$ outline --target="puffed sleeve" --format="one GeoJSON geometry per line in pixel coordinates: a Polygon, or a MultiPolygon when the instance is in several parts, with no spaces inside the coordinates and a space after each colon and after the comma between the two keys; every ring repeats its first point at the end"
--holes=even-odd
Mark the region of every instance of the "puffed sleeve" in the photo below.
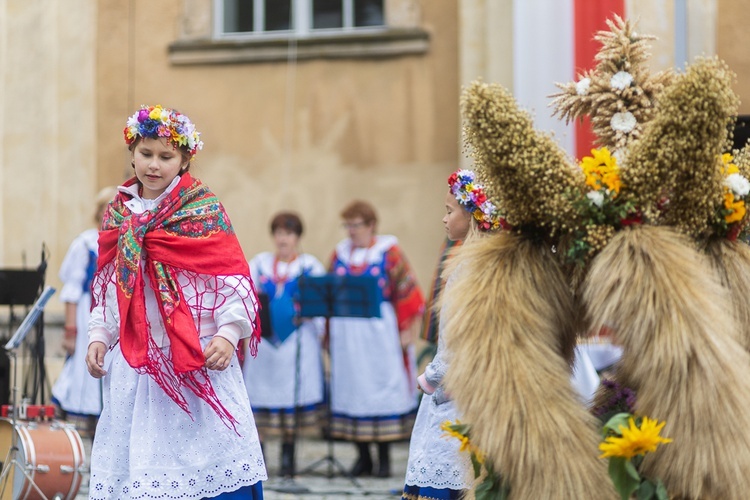
{"type": "MultiPolygon", "coordinates": [[[[320,276],[325,275],[327,271],[325,267],[318,259],[311,255],[305,254],[304,268],[309,276],[320,276]]],[[[321,317],[316,317],[309,320],[313,326],[318,337],[322,337],[325,332],[325,318],[321,317]]]]}
{"type": "Polygon", "coordinates": [[[304,265],[306,270],[309,270],[308,274],[311,276],[320,276],[325,275],[327,271],[325,267],[318,259],[311,255],[307,254],[305,256],[305,261],[304,265]]]}
{"type": "Polygon", "coordinates": [[[232,331],[232,337],[238,334],[237,341],[251,336],[253,332],[256,313],[258,307],[256,294],[247,277],[239,276],[226,276],[218,278],[216,294],[217,300],[214,313],[214,320],[223,337],[227,338],[223,332],[232,331]]]}
{"type": "Polygon", "coordinates": [[[397,245],[393,245],[386,253],[386,270],[389,276],[391,289],[391,300],[395,308],[399,330],[403,331],[409,328],[413,321],[421,317],[425,306],[424,298],[416,280],[416,277],[405,256],[397,245]]]}
{"type": "Polygon", "coordinates": [[[257,284],[260,277],[260,273],[259,269],[260,265],[261,254],[260,254],[253,257],[249,262],[249,266],[251,277],[254,283],[257,284]]]}
{"type": "Polygon", "coordinates": [[[63,284],[59,297],[62,302],[71,303],[78,303],[83,295],[84,292],[83,287],[86,281],[87,274],[87,270],[89,263],[89,251],[82,236],[78,236],[71,244],[63,260],[59,273],[59,277],[63,284]]]}

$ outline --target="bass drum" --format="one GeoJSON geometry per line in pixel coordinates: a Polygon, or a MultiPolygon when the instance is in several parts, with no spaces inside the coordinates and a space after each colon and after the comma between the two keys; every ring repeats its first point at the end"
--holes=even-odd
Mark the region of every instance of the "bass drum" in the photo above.
{"type": "Polygon", "coordinates": [[[72,425],[56,421],[47,422],[17,421],[15,427],[9,419],[0,419],[0,452],[4,452],[2,461],[12,460],[10,464],[3,463],[3,472],[6,476],[0,485],[1,500],[32,500],[55,499],[74,500],[81,484],[84,465],[84,447],[79,434],[72,425]],[[18,450],[14,457],[8,453],[15,440],[18,450]],[[35,484],[44,495],[40,495],[34,486],[35,484]],[[28,477],[21,471],[24,467],[28,477]]]}

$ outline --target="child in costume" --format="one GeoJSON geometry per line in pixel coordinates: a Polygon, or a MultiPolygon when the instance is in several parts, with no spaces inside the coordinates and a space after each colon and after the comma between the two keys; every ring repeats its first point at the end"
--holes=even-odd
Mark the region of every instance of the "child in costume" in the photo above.
{"type": "Polygon", "coordinates": [[[413,381],[416,368],[411,347],[411,330],[423,313],[424,300],[413,273],[395,237],[390,235],[376,235],[377,218],[374,209],[368,202],[354,201],[343,210],[341,214],[350,237],[338,243],[331,260],[330,271],[341,276],[369,275],[376,277],[383,296],[380,306],[381,318],[355,318],[343,317],[331,318],[330,329],[332,433],[334,437],[356,442],[359,456],[351,471],[353,476],[368,475],[374,471],[369,448],[369,442],[378,442],[379,464],[376,475],[380,477],[390,477],[390,442],[408,439],[414,422],[416,402],[416,392],[413,381]]]}
{"type": "MultiPolygon", "coordinates": [[[[447,370],[449,361],[445,346],[443,321],[439,321],[438,351],[435,357],[418,378],[418,385],[424,392],[412,434],[405,483],[402,498],[406,500],[447,499],[457,499],[472,485],[471,466],[468,454],[460,451],[461,443],[454,439],[447,439],[441,425],[446,422],[459,420],[459,411],[442,386],[443,377],[447,370]]],[[[446,215],[443,219],[449,241],[469,239],[480,233],[499,228],[501,223],[498,211],[488,198],[483,186],[477,182],[475,173],[468,170],[459,170],[451,175],[448,181],[450,187],[446,199],[446,215]]],[[[440,320],[446,314],[448,306],[444,304],[440,309],[440,320]]],[[[451,282],[450,275],[445,286],[450,288],[451,282]]]]}
{"type": "Polygon", "coordinates": [[[298,254],[299,240],[303,232],[303,225],[298,215],[290,212],[280,212],[271,220],[271,232],[276,248],[276,252],[264,252],[257,255],[250,261],[251,274],[259,289],[269,297],[269,309],[272,331],[272,341],[263,342],[259,347],[259,355],[255,358],[245,357],[243,372],[257,426],[262,437],[265,432],[282,434],[282,447],[280,475],[293,476],[295,472],[295,436],[297,428],[318,424],[319,407],[323,400],[323,379],[320,340],[323,325],[315,320],[306,320],[299,323],[298,305],[299,293],[298,281],[301,276],[319,276],[325,274],[325,268],[312,254],[298,254]]]}
{"type": "MultiPolygon", "coordinates": [[[[101,398],[101,382],[91,377],[86,368],[85,361],[88,343],[87,331],[91,306],[91,285],[96,267],[98,251],[98,230],[93,227],[84,231],[73,240],[66,254],[60,269],[59,275],[63,284],[60,294],[60,299],[65,305],[65,320],[63,344],[67,357],[61,372],[52,388],[52,402],[64,412],[67,420],[76,422],[78,430],[83,435],[92,435],[102,407],[101,398]]],[[[115,188],[109,187],[101,190],[96,199],[96,209],[93,219],[97,225],[101,223],[103,213],[108,203],[115,195],[115,188]]]]}
{"type": "Polygon", "coordinates": [[[214,193],[189,173],[190,161],[203,144],[192,122],[179,112],[159,106],[143,107],[129,118],[124,133],[136,175],[118,188],[119,192],[106,211],[99,236],[99,259],[93,285],[93,306],[89,328],[89,346],[86,362],[92,376],[103,379],[104,404],[92,450],[89,499],[159,498],[261,498],[266,470],[236,351],[239,340],[250,337],[250,354],[256,354],[259,337],[256,321],[257,300],[245,258],[228,217],[214,193]],[[111,348],[105,367],[104,354],[111,348]]]}

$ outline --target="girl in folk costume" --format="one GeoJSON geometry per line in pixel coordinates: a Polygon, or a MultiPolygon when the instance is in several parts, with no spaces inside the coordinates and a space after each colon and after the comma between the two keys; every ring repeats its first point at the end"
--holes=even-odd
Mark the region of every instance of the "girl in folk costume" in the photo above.
{"type": "Polygon", "coordinates": [[[298,243],[304,229],[298,214],[282,211],[271,220],[271,232],[276,248],[276,252],[264,252],[255,256],[250,262],[251,274],[261,293],[268,295],[273,340],[260,344],[257,358],[244,357],[243,371],[249,396],[259,432],[282,432],[281,476],[293,476],[295,472],[295,435],[297,427],[317,425],[320,404],[323,400],[323,382],[320,339],[323,325],[313,319],[298,323],[298,281],[301,276],[319,276],[325,274],[325,268],[312,254],[298,254],[298,243]]]}
{"type": "Polygon", "coordinates": [[[393,441],[407,439],[411,431],[415,415],[416,399],[414,379],[415,365],[411,348],[411,328],[417,325],[424,308],[424,300],[413,273],[394,236],[375,234],[377,221],[375,210],[368,202],[354,201],[343,210],[341,214],[350,237],[338,243],[331,261],[330,271],[339,275],[369,275],[377,278],[383,297],[380,307],[381,318],[332,318],[330,327],[332,436],[356,442],[359,454],[351,472],[356,476],[371,474],[374,470],[369,448],[369,442],[378,442],[379,467],[376,473],[379,477],[390,477],[389,443],[393,441]]]}
{"type": "MultiPolygon", "coordinates": [[[[76,421],[82,434],[93,434],[97,419],[102,410],[101,395],[101,382],[91,377],[86,369],[85,360],[88,344],[87,332],[91,306],[91,285],[96,267],[98,251],[98,230],[90,227],[73,240],[63,260],[59,275],[63,285],[59,296],[65,304],[65,321],[63,345],[67,358],[60,374],[52,388],[52,401],[65,412],[66,419],[76,421]]],[[[101,223],[102,217],[108,203],[115,195],[116,191],[112,186],[101,190],[96,198],[96,209],[93,219],[97,225],[101,223]]]]}
{"type": "Polygon", "coordinates": [[[88,368],[93,377],[103,378],[104,405],[92,450],[90,499],[159,498],[261,498],[266,471],[236,351],[240,339],[250,337],[250,353],[256,354],[259,335],[256,323],[257,302],[247,263],[226,213],[214,193],[188,172],[191,159],[203,145],[193,123],[179,112],[159,106],[143,107],[130,118],[124,131],[136,175],[122,186],[107,210],[100,230],[98,267],[93,286],[94,305],[89,326],[88,368]],[[104,354],[111,348],[106,368],[104,354]]]}
{"type": "MultiPolygon", "coordinates": [[[[439,321],[440,331],[436,356],[417,379],[419,386],[424,392],[411,438],[405,484],[402,500],[455,499],[472,486],[471,465],[468,454],[460,452],[461,444],[458,440],[446,439],[442,424],[447,421],[459,420],[459,412],[454,403],[447,394],[442,384],[443,377],[449,366],[449,356],[445,349],[444,321],[439,321]]],[[[459,170],[451,175],[448,181],[450,188],[446,198],[446,215],[443,219],[448,239],[452,241],[469,240],[479,234],[500,228],[502,222],[495,206],[488,198],[484,188],[478,181],[474,172],[467,170],[459,170]]],[[[440,308],[441,320],[447,313],[449,304],[442,304],[440,308]]],[[[451,285],[450,274],[444,287],[448,289],[451,285]]],[[[449,265],[447,273],[453,272],[449,265]]]]}

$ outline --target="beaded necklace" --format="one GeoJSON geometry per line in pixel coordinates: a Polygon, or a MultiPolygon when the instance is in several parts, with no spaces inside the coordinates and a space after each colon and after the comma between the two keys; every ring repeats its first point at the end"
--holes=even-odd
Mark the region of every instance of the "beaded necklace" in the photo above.
{"type": "Polygon", "coordinates": [[[279,271],[279,264],[280,260],[278,255],[274,255],[273,267],[272,276],[272,280],[276,287],[276,291],[277,295],[282,291],[285,284],[288,280],[289,272],[291,265],[298,257],[295,252],[288,261],[280,261],[282,262],[287,262],[286,271],[283,275],[279,271]]]}
{"type": "Polygon", "coordinates": [[[373,247],[375,243],[375,238],[373,238],[371,242],[365,249],[365,253],[363,263],[358,265],[353,264],[353,255],[356,248],[362,248],[360,247],[356,247],[352,244],[349,254],[349,258],[346,266],[347,270],[347,274],[355,276],[361,275],[365,272],[369,265],[369,257],[370,251],[373,247]]]}

